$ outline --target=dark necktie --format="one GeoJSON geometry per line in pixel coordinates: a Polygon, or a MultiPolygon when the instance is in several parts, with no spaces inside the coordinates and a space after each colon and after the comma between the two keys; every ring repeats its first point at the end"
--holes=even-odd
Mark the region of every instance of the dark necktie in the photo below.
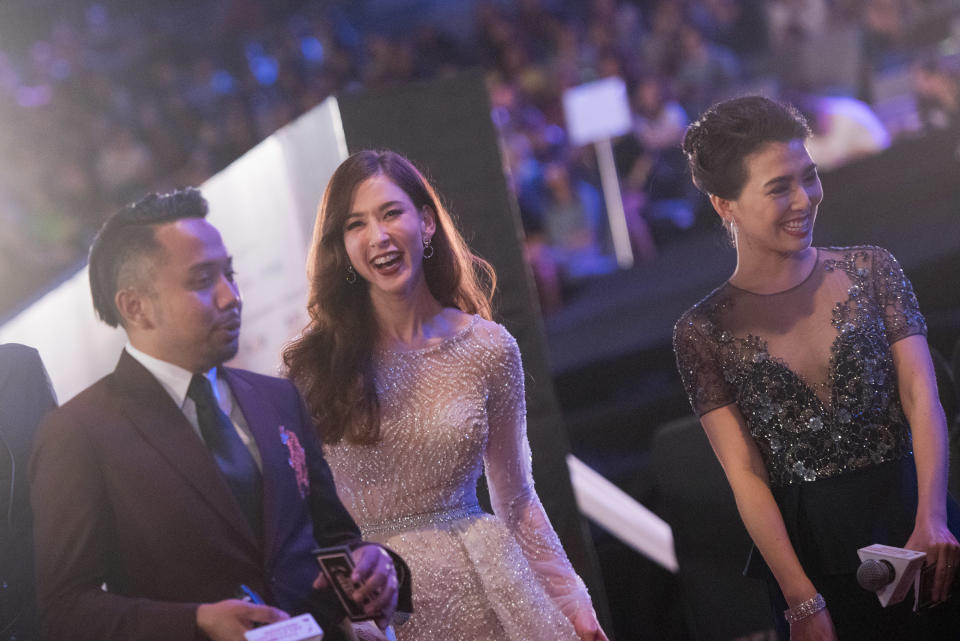
{"type": "Polygon", "coordinates": [[[233,423],[219,406],[214,396],[210,382],[204,375],[195,374],[192,378],[186,395],[193,400],[196,406],[199,429],[208,448],[257,536],[261,535],[261,476],[252,455],[241,439],[233,423]]]}

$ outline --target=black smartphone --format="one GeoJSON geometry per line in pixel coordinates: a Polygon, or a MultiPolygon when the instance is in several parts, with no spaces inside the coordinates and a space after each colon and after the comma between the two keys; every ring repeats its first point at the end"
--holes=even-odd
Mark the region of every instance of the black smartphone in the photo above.
{"type": "Polygon", "coordinates": [[[924,565],[920,571],[919,589],[918,596],[918,610],[929,608],[937,604],[932,600],[932,591],[937,565],[932,564],[930,565],[924,565]]]}
{"type": "Polygon", "coordinates": [[[361,621],[373,619],[374,615],[367,615],[362,604],[354,600],[351,595],[360,586],[354,583],[351,577],[354,567],[352,555],[346,547],[317,548],[314,552],[321,569],[345,610],[349,619],[353,621],[361,621]]]}

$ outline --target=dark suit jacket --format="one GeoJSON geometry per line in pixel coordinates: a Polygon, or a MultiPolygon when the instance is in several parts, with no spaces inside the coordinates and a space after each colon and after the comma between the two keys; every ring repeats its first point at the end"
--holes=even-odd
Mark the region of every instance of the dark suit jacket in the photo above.
{"type": "Polygon", "coordinates": [[[331,639],[336,637],[331,625],[343,615],[331,591],[317,592],[310,587],[319,570],[312,552],[316,545],[358,545],[360,532],[338,499],[330,471],[315,440],[302,401],[291,382],[226,367],[225,376],[255,438],[263,459],[264,525],[261,538],[252,531],[205,445],[157,379],[124,351],[115,371],[50,414],[41,427],[31,464],[31,495],[34,511],[41,635],[44,639],[80,641],[175,641],[196,639],[195,611],[197,604],[238,597],[240,584],[250,586],[269,602],[293,614],[312,612],[331,639]]]}
{"type": "Polygon", "coordinates": [[[35,349],[20,344],[2,344],[0,348],[0,638],[16,637],[19,641],[31,641],[35,638],[33,586],[33,551],[27,479],[27,465],[36,428],[44,414],[55,406],[55,399],[39,355],[35,349]]]}

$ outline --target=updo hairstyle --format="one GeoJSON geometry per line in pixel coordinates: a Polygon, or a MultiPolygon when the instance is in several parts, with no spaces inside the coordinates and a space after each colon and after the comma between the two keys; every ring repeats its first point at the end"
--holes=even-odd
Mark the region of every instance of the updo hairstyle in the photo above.
{"type": "Polygon", "coordinates": [[[777,102],[766,97],[753,95],[732,99],[713,105],[687,128],[682,145],[695,186],[704,193],[728,200],[737,200],[747,179],[745,158],[769,142],[787,142],[798,139],[804,140],[812,134],[808,123],[795,107],[777,102]]]}

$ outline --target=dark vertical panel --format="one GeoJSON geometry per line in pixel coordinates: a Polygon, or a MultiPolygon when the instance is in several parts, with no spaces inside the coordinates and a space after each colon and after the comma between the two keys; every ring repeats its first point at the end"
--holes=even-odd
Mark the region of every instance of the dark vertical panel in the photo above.
{"type": "Polygon", "coordinates": [[[498,317],[519,342],[527,375],[528,427],[539,494],[574,566],[587,584],[606,631],[611,629],[595,552],[586,525],[577,511],[565,461],[570,446],[552,385],[544,331],[532,279],[522,255],[520,220],[515,200],[507,189],[496,132],[490,117],[490,106],[482,74],[478,71],[438,80],[340,95],[338,99],[347,143],[350,153],[367,148],[389,148],[406,156],[416,163],[437,187],[473,249],[493,264],[499,277],[497,307],[498,317]]]}

